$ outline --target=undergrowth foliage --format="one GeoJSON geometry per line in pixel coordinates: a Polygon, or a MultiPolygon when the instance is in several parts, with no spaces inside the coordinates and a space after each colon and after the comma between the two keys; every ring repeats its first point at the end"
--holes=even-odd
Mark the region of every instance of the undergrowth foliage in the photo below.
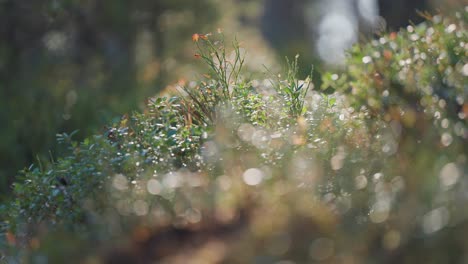
{"type": "MultiPolygon", "coordinates": [[[[61,134],[57,140],[69,146],[70,153],[47,167],[36,165],[24,170],[14,186],[15,200],[3,208],[4,222],[0,226],[6,255],[14,255],[15,248],[24,248],[17,258],[27,260],[42,255],[58,261],[75,253],[82,258],[99,254],[101,242],[130,236],[141,246],[150,241],[173,241],[174,237],[159,235],[158,230],[177,230],[185,234],[188,241],[211,241],[204,234],[219,234],[213,243],[189,244],[190,259],[208,263],[227,261],[242,263],[260,257],[268,262],[291,260],[299,262],[351,259],[358,263],[388,261],[398,262],[426,258],[428,254],[439,262],[452,262],[463,258],[464,238],[468,216],[466,210],[458,210],[466,205],[466,142],[468,135],[466,124],[467,107],[466,12],[451,18],[434,17],[426,23],[352,48],[345,73],[324,73],[321,87],[313,87],[310,77],[302,81],[297,78],[297,56],[288,66],[284,81],[272,72],[268,78],[249,80],[242,76],[244,56],[238,43],[234,42],[231,50],[226,47],[222,33],[192,35],[198,50],[195,56],[207,64],[210,73],[180,89],[178,96],[151,98],[144,112],[123,117],[101,134],[80,142],[73,141],[71,135],[61,134]],[[67,234],[68,240],[60,242],[65,251],[58,253],[47,244],[58,232],[67,234]],[[238,232],[236,239],[224,240],[220,227],[238,232]],[[428,253],[422,241],[431,241],[428,253]],[[197,250],[215,252],[211,254],[196,254],[197,250]],[[333,94],[321,93],[325,89],[335,89],[333,94]],[[94,241],[94,247],[82,241],[94,241]]],[[[182,239],[176,243],[176,250],[154,255],[141,253],[137,258],[144,261],[183,259],[188,256],[178,250],[182,239]]],[[[151,252],[159,252],[156,244],[151,252]]]]}

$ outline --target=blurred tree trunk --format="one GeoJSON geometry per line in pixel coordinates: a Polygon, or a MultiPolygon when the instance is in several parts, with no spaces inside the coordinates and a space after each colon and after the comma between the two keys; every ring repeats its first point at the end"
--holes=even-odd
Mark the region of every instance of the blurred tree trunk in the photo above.
{"type": "Polygon", "coordinates": [[[266,0],[264,4],[264,12],[261,23],[262,23],[262,31],[266,39],[276,48],[282,49],[287,45],[292,42],[303,39],[306,33],[306,29],[303,10],[307,0],[290,0],[286,1],[282,0],[266,0]]]}

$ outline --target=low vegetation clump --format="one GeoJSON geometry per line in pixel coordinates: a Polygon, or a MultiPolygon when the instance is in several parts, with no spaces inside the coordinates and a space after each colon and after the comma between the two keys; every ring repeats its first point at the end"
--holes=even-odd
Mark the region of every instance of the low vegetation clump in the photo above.
{"type": "Polygon", "coordinates": [[[466,171],[467,163],[466,142],[468,135],[466,120],[468,113],[466,78],[468,74],[466,22],[467,12],[451,17],[434,16],[426,22],[352,48],[345,71],[338,73],[324,73],[318,82],[297,74],[297,58],[289,62],[284,76],[271,74],[268,78],[249,80],[242,72],[244,55],[235,41],[232,53],[226,49],[223,34],[194,34],[193,39],[198,47],[195,57],[207,63],[209,71],[200,81],[189,83],[175,92],[175,96],[150,98],[145,112],[125,116],[101,134],[80,142],[73,141],[72,135],[59,134],[58,141],[70,147],[70,154],[57,160],[51,166],[36,165],[24,170],[14,186],[15,200],[4,208],[1,243],[6,260],[60,262],[72,258],[87,263],[150,263],[154,261],[181,263],[255,262],[268,263],[340,262],[365,263],[413,263],[422,261],[437,263],[462,263],[467,257],[468,213],[463,209],[468,201],[466,171]]]}

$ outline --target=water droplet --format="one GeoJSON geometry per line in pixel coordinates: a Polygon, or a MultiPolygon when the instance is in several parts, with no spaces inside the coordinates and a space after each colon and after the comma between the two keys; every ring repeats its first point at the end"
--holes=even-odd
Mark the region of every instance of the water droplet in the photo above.
{"type": "Polygon", "coordinates": [[[449,218],[449,214],[448,210],[444,207],[440,207],[431,211],[424,215],[423,219],[422,224],[423,231],[427,234],[430,234],[438,231],[444,227],[448,222],[449,218]]]}
{"type": "Polygon", "coordinates": [[[411,40],[413,41],[417,41],[419,39],[419,35],[415,34],[411,34],[410,37],[411,40]]]}
{"type": "Polygon", "coordinates": [[[128,181],[126,177],[124,175],[120,174],[116,174],[113,179],[112,183],[115,189],[122,191],[128,189],[128,181]]]}
{"type": "Polygon", "coordinates": [[[390,204],[388,200],[384,199],[376,202],[372,207],[371,211],[369,215],[370,220],[374,223],[381,223],[386,221],[389,215],[390,211],[390,204]]]}
{"type": "Polygon", "coordinates": [[[182,184],[182,180],[179,174],[174,172],[168,172],[164,177],[163,184],[166,186],[170,188],[176,188],[181,186],[182,184]]]}
{"type": "Polygon", "coordinates": [[[338,170],[342,168],[344,164],[344,159],[345,161],[346,154],[343,147],[339,147],[338,150],[337,154],[332,157],[330,161],[331,166],[333,170],[338,170]]]}
{"type": "Polygon", "coordinates": [[[444,145],[446,147],[450,145],[452,143],[453,139],[453,138],[450,133],[444,132],[446,133],[443,133],[441,137],[441,141],[442,145],[444,145]]]}
{"type": "Polygon", "coordinates": [[[154,179],[150,179],[147,183],[147,189],[150,194],[157,195],[162,191],[162,186],[159,182],[158,180],[154,179]]]}
{"type": "Polygon", "coordinates": [[[240,125],[237,132],[238,136],[244,141],[246,142],[250,142],[255,131],[255,128],[251,125],[246,123],[241,125],[240,125]]]}
{"type": "Polygon", "coordinates": [[[215,142],[211,141],[208,141],[203,144],[201,151],[203,156],[207,158],[209,158],[217,155],[218,153],[218,148],[215,142]]]}
{"type": "Polygon", "coordinates": [[[253,145],[260,149],[266,149],[270,140],[270,136],[269,135],[265,130],[259,129],[254,132],[251,139],[253,145]]]}
{"type": "Polygon", "coordinates": [[[441,170],[439,176],[441,184],[445,187],[449,187],[455,184],[458,180],[460,176],[460,172],[457,167],[455,163],[447,163],[441,170]]]}
{"type": "Polygon", "coordinates": [[[455,24],[451,24],[445,29],[446,33],[451,33],[456,30],[456,26],[455,24]]]}
{"type": "Polygon", "coordinates": [[[200,222],[202,218],[202,215],[200,211],[196,209],[191,208],[187,210],[186,211],[184,215],[187,220],[187,221],[193,224],[200,222]]]}
{"type": "Polygon", "coordinates": [[[371,62],[372,60],[373,59],[369,56],[366,56],[362,58],[362,62],[365,64],[367,64],[371,62]]]}
{"type": "Polygon", "coordinates": [[[356,175],[354,182],[355,188],[359,190],[365,188],[367,186],[367,182],[368,182],[366,177],[363,175],[358,175],[357,177],[356,175]]]}
{"type": "Polygon", "coordinates": [[[377,174],[376,172],[373,176],[373,181],[376,182],[380,180],[383,176],[383,173],[379,172],[377,174]]]}
{"type": "Polygon", "coordinates": [[[220,175],[217,179],[218,186],[219,186],[221,190],[226,191],[227,191],[231,188],[232,184],[231,179],[230,180],[229,176],[223,175],[221,177],[220,175]]]}
{"type": "Polygon", "coordinates": [[[142,200],[136,200],[133,205],[133,209],[136,215],[141,216],[147,215],[148,211],[148,207],[149,209],[147,202],[146,202],[142,200]]]}
{"type": "Polygon", "coordinates": [[[441,123],[441,127],[446,129],[447,128],[449,127],[449,120],[446,118],[442,120],[441,123]]]}
{"type": "Polygon", "coordinates": [[[250,168],[243,173],[243,179],[246,184],[252,186],[260,184],[262,181],[264,176],[263,172],[259,169],[255,168],[250,168]]]}
{"type": "Polygon", "coordinates": [[[464,76],[468,76],[468,63],[464,65],[462,69],[462,73],[464,76]]]}

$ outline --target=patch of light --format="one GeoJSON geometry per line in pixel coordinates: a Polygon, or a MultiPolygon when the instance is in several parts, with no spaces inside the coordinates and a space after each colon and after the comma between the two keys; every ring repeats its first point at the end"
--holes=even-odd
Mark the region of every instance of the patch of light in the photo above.
{"type": "Polygon", "coordinates": [[[468,76],[468,63],[464,65],[462,69],[462,73],[464,76],[468,76]]]}
{"type": "Polygon", "coordinates": [[[154,179],[150,179],[147,183],[147,189],[150,194],[157,195],[161,192],[163,187],[159,182],[158,180],[154,179]]]}
{"type": "Polygon", "coordinates": [[[330,65],[343,65],[345,58],[345,51],[357,41],[361,25],[363,31],[385,27],[385,22],[379,15],[378,1],[374,0],[358,0],[354,1],[342,0],[321,0],[319,1],[310,1],[305,10],[306,22],[314,37],[315,41],[314,45],[318,55],[324,62],[330,65]]]}
{"type": "Polygon", "coordinates": [[[340,147],[338,153],[332,157],[330,162],[333,170],[338,170],[342,168],[344,164],[344,159],[345,161],[346,154],[343,147],[340,147]]]}
{"type": "Polygon", "coordinates": [[[250,142],[252,138],[252,136],[255,131],[255,128],[251,125],[246,123],[241,125],[240,125],[237,132],[238,136],[244,141],[246,142],[250,142]]]}
{"type": "Polygon", "coordinates": [[[250,168],[243,173],[243,179],[246,184],[252,186],[257,185],[261,183],[264,177],[264,176],[263,172],[259,169],[255,168],[250,168]]]}
{"type": "Polygon", "coordinates": [[[386,221],[389,216],[390,210],[391,209],[389,200],[385,199],[384,199],[377,201],[372,207],[371,211],[369,215],[370,220],[374,223],[381,223],[386,221]]]}
{"type": "Polygon", "coordinates": [[[458,181],[460,177],[460,173],[455,163],[447,163],[441,170],[439,176],[440,182],[443,187],[449,187],[453,185],[458,181]]]}
{"type": "Polygon", "coordinates": [[[147,215],[148,214],[148,210],[149,208],[148,203],[142,200],[136,200],[133,205],[133,209],[136,215],[141,216],[147,215]]]}
{"type": "Polygon", "coordinates": [[[112,183],[115,189],[122,191],[127,189],[128,187],[128,183],[127,179],[124,175],[120,174],[116,174],[113,179],[112,183]]]}
{"type": "Polygon", "coordinates": [[[357,190],[364,189],[367,185],[368,182],[366,177],[363,175],[358,175],[355,179],[354,183],[355,187],[357,190]]]}
{"type": "Polygon", "coordinates": [[[353,43],[357,41],[357,33],[358,27],[353,16],[348,15],[345,13],[331,12],[325,16],[319,25],[319,38],[317,42],[317,51],[321,59],[330,64],[335,64],[339,65],[344,63],[345,57],[345,50],[349,48],[353,43]]]}
{"type": "Polygon", "coordinates": [[[449,213],[446,207],[440,207],[429,212],[423,217],[422,226],[423,230],[426,234],[430,234],[438,231],[447,225],[449,220],[449,213]]]}
{"type": "Polygon", "coordinates": [[[53,30],[55,31],[50,31],[48,32],[44,35],[42,40],[46,48],[51,52],[57,53],[61,53],[63,52],[67,49],[68,39],[68,38],[65,33],[58,31],[53,30]]]}
{"type": "Polygon", "coordinates": [[[378,22],[378,17],[379,11],[377,2],[374,0],[358,0],[357,6],[358,8],[359,13],[363,19],[367,22],[371,24],[374,24],[378,22]]]}

